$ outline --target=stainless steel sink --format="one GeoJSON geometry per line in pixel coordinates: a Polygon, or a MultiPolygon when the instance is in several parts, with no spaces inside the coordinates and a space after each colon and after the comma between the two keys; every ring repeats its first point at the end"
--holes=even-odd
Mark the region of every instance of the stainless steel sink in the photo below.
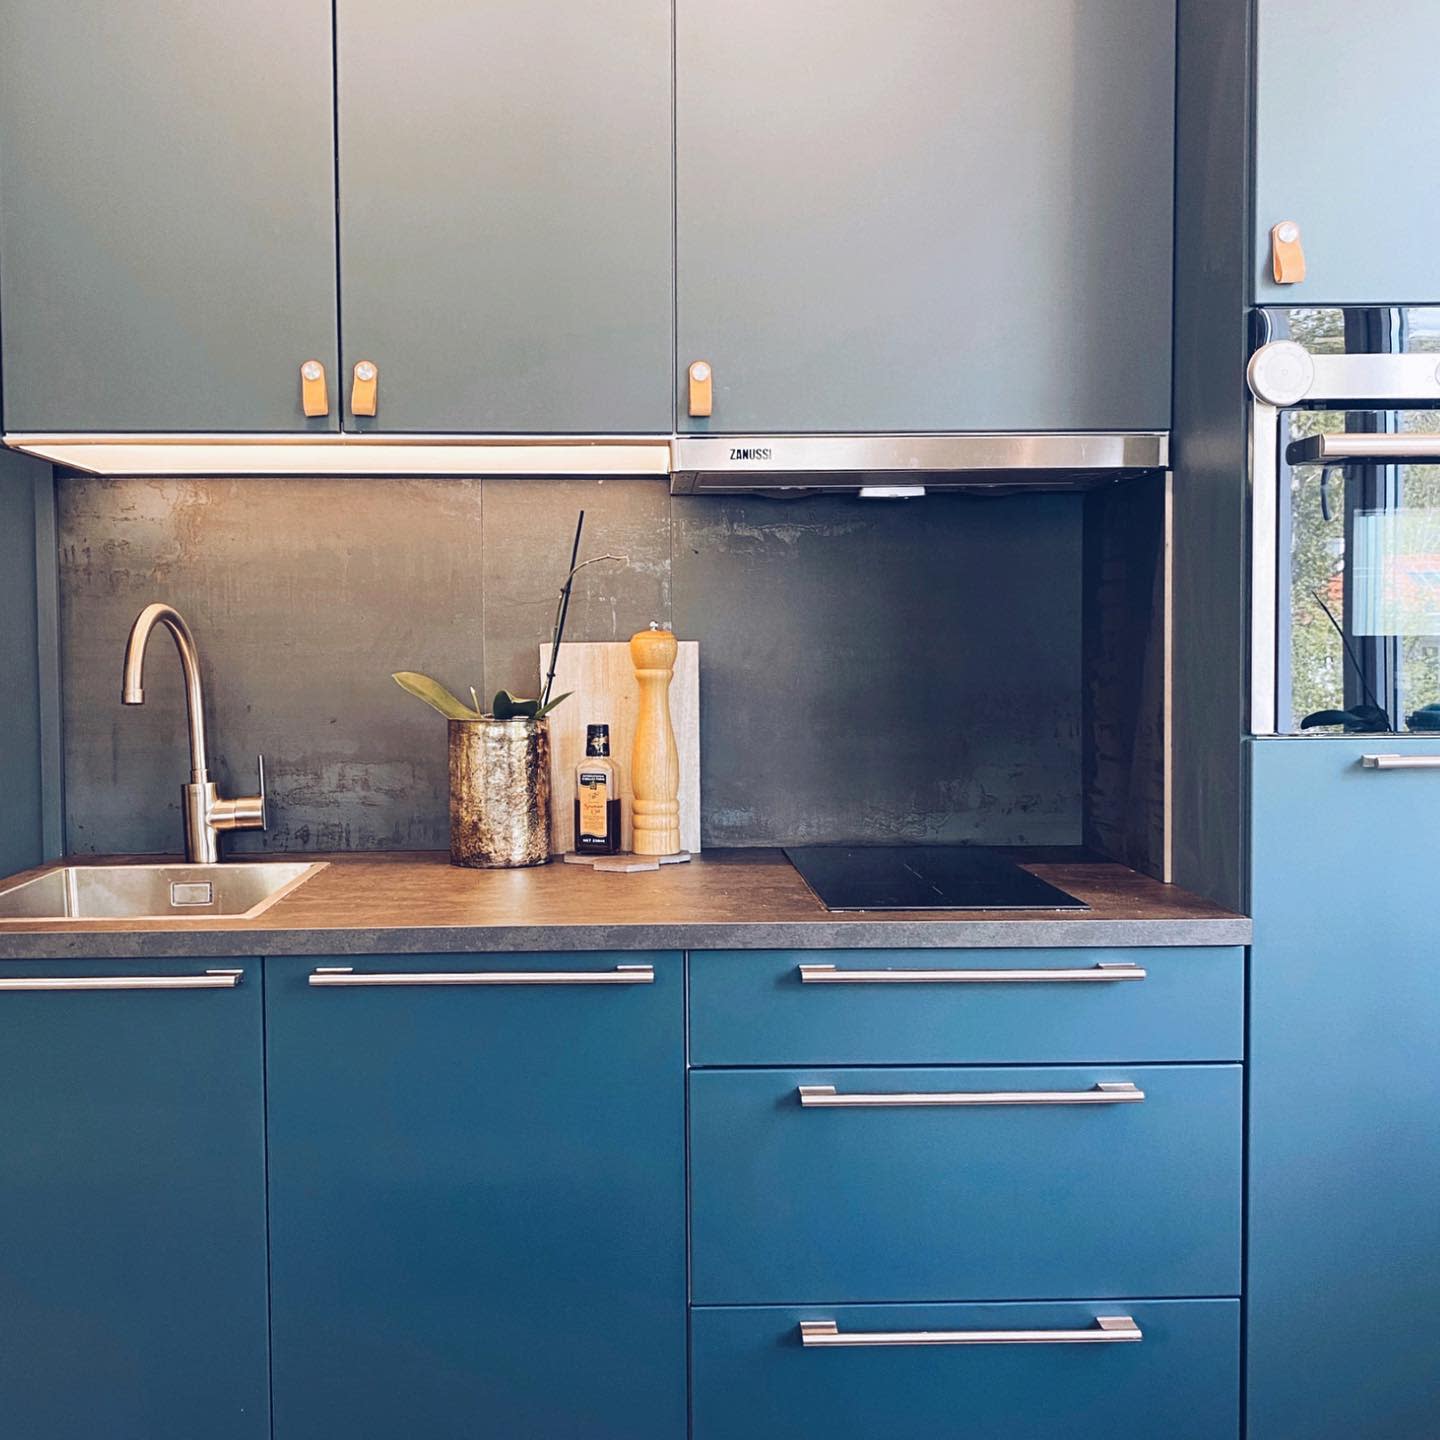
{"type": "Polygon", "coordinates": [[[27,880],[0,890],[0,922],[115,919],[158,920],[205,918],[253,919],[323,869],[324,863],[268,862],[215,864],[59,866],[27,880]]]}

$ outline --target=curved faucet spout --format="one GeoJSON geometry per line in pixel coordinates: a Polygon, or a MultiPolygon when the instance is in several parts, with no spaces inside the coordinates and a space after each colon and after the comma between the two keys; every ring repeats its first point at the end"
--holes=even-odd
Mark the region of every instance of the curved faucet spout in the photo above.
{"type": "Polygon", "coordinates": [[[143,673],[146,650],[151,633],[157,624],[163,624],[175,639],[185,684],[191,765],[191,784],[207,784],[209,779],[203,695],[197,648],[188,624],[175,608],[163,603],[153,603],[144,608],[133,624],[125,652],[121,701],[128,706],[144,704],[143,673]]]}

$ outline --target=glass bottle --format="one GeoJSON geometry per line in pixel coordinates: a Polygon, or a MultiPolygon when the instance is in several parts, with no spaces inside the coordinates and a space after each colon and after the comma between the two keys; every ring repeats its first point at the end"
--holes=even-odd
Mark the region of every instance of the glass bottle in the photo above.
{"type": "Polygon", "coordinates": [[[609,728],[607,724],[588,725],[585,758],[577,768],[574,833],[576,854],[612,855],[618,853],[621,845],[621,805],[614,766],[609,759],[610,751],[609,728]]]}

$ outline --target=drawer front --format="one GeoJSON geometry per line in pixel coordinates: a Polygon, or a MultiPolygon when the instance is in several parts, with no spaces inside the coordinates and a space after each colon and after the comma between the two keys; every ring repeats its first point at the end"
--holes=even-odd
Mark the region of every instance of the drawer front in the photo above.
{"type": "Polygon", "coordinates": [[[1239,1060],[1243,1053],[1243,951],[1235,947],[1156,949],[695,952],[690,958],[692,1065],[1063,1063],[1216,1060],[1239,1060]]]}
{"type": "Polygon", "coordinates": [[[1238,1433],[1238,1302],[1230,1300],[1146,1301],[1115,1300],[1092,1304],[698,1309],[692,1312],[693,1440],[934,1440],[962,1436],[982,1440],[1115,1440],[1232,1440],[1238,1433]],[[1129,1316],[1142,1339],[1095,1343],[992,1343],[852,1345],[807,1348],[801,1341],[801,1321],[831,1320],[844,1338],[943,1332],[1056,1330],[1094,1334],[1098,1316],[1129,1316]]]}
{"type": "Polygon", "coordinates": [[[1240,1293],[1241,1071],[1236,1065],[1162,1067],[700,1071],[691,1075],[692,1299],[698,1304],[1035,1299],[1071,1295],[1228,1296],[1240,1293]],[[1144,1097],[1096,1086],[1133,1084],[1144,1097]],[[801,1097],[801,1088],[835,1091],[801,1097]]]}

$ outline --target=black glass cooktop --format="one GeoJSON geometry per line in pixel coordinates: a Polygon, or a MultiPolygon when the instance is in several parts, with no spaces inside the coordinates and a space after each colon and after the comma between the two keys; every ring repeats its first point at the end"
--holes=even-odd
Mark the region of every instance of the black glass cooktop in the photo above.
{"type": "Polygon", "coordinates": [[[787,848],[784,853],[828,911],[996,910],[1086,910],[1088,905],[1027,871],[991,849],[969,845],[908,846],[819,846],[787,848]]]}

